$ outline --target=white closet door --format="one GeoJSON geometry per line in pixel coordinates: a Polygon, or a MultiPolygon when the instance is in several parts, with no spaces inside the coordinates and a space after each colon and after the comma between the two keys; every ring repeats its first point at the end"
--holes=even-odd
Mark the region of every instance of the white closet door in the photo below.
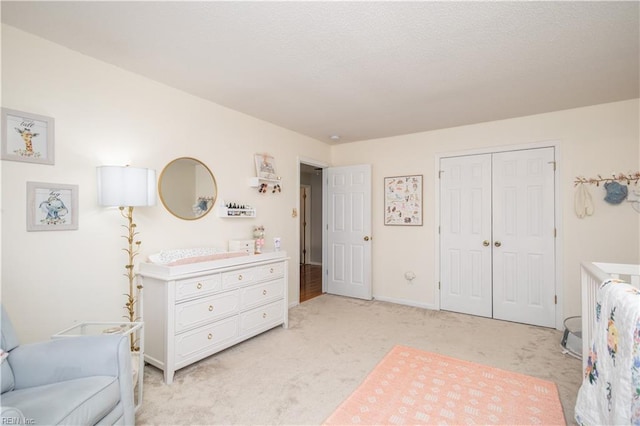
{"type": "Polygon", "coordinates": [[[440,196],[441,216],[440,239],[441,243],[440,254],[441,263],[440,278],[441,309],[488,317],[492,317],[491,242],[491,154],[459,157],[442,158],[440,164],[440,196]]]}
{"type": "Polygon", "coordinates": [[[553,327],[555,323],[555,285],[554,152],[552,148],[493,153],[493,314],[494,318],[536,325],[553,327]]]}

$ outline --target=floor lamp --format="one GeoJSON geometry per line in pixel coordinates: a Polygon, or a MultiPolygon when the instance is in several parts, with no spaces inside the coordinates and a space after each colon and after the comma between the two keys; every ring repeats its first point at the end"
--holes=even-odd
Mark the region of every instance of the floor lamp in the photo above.
{"type": "MultiPolygon", "coordinates": [[[[135,274],[134,269],[134,260],[139,252],[141,241],[136,241],[137,231],[137,226],[133,220],[133,211],[135,207],[156,205],[156,175],[155,170],[125,166],[99,166],[97,170],[97,182],[98,204],[102,206],[118,207],[122,215],[127,221],[127,225],[122,225],[128,231],[124,236],[128,244],[124,250],[128,256],[128,262],[125,266],[125,275],[129,282],[129,293],[124,295],[128,298],[125,307],[128,320],[133,323],[138,319],[135,312],[136,296],[134,289],[135,274]]],[[[131,334],[131,350],[136,351],[134,336],[131,334]]]]}

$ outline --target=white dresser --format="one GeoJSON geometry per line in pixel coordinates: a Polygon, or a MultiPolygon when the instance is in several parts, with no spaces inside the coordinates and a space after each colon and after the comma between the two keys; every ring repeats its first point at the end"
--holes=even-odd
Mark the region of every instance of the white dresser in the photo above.
{"type": "Polygon", "coordinates": [[[175,371],[265,331],[282,324],[284,328],[288,328],[288,259],[285,252],[273,252],[170,267],[151,263],[141,263],[139,277],[142,285],[143,317],[145,328],[145,361],[163,370],[165,383],[171,384],[175,371]]]}

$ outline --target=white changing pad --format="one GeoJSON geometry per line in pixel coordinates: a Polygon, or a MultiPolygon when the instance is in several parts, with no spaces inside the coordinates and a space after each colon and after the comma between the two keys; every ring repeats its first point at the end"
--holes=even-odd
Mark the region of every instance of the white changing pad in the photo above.
{"type": "Polygon", "coordinates": [[[164,250],[155,254],[149,255],[148,260],[151,262],[156,264],[167,265],[184,260],[190,259],[195,260],[194,258],[207,257],[218,254],[227,252],[228,251],[218,248],[189,248],[185,249],[176,249],[164,250]]]}

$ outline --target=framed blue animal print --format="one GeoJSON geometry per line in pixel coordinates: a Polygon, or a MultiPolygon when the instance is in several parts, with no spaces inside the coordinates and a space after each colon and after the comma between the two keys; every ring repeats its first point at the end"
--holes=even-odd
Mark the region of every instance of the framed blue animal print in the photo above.
{"type": "Polygon", "coordinates": [[[43,231],[74,230],[78,230],[78,186],[74,185],[36,182],[27,182],[27,231],[43,231]]]}

